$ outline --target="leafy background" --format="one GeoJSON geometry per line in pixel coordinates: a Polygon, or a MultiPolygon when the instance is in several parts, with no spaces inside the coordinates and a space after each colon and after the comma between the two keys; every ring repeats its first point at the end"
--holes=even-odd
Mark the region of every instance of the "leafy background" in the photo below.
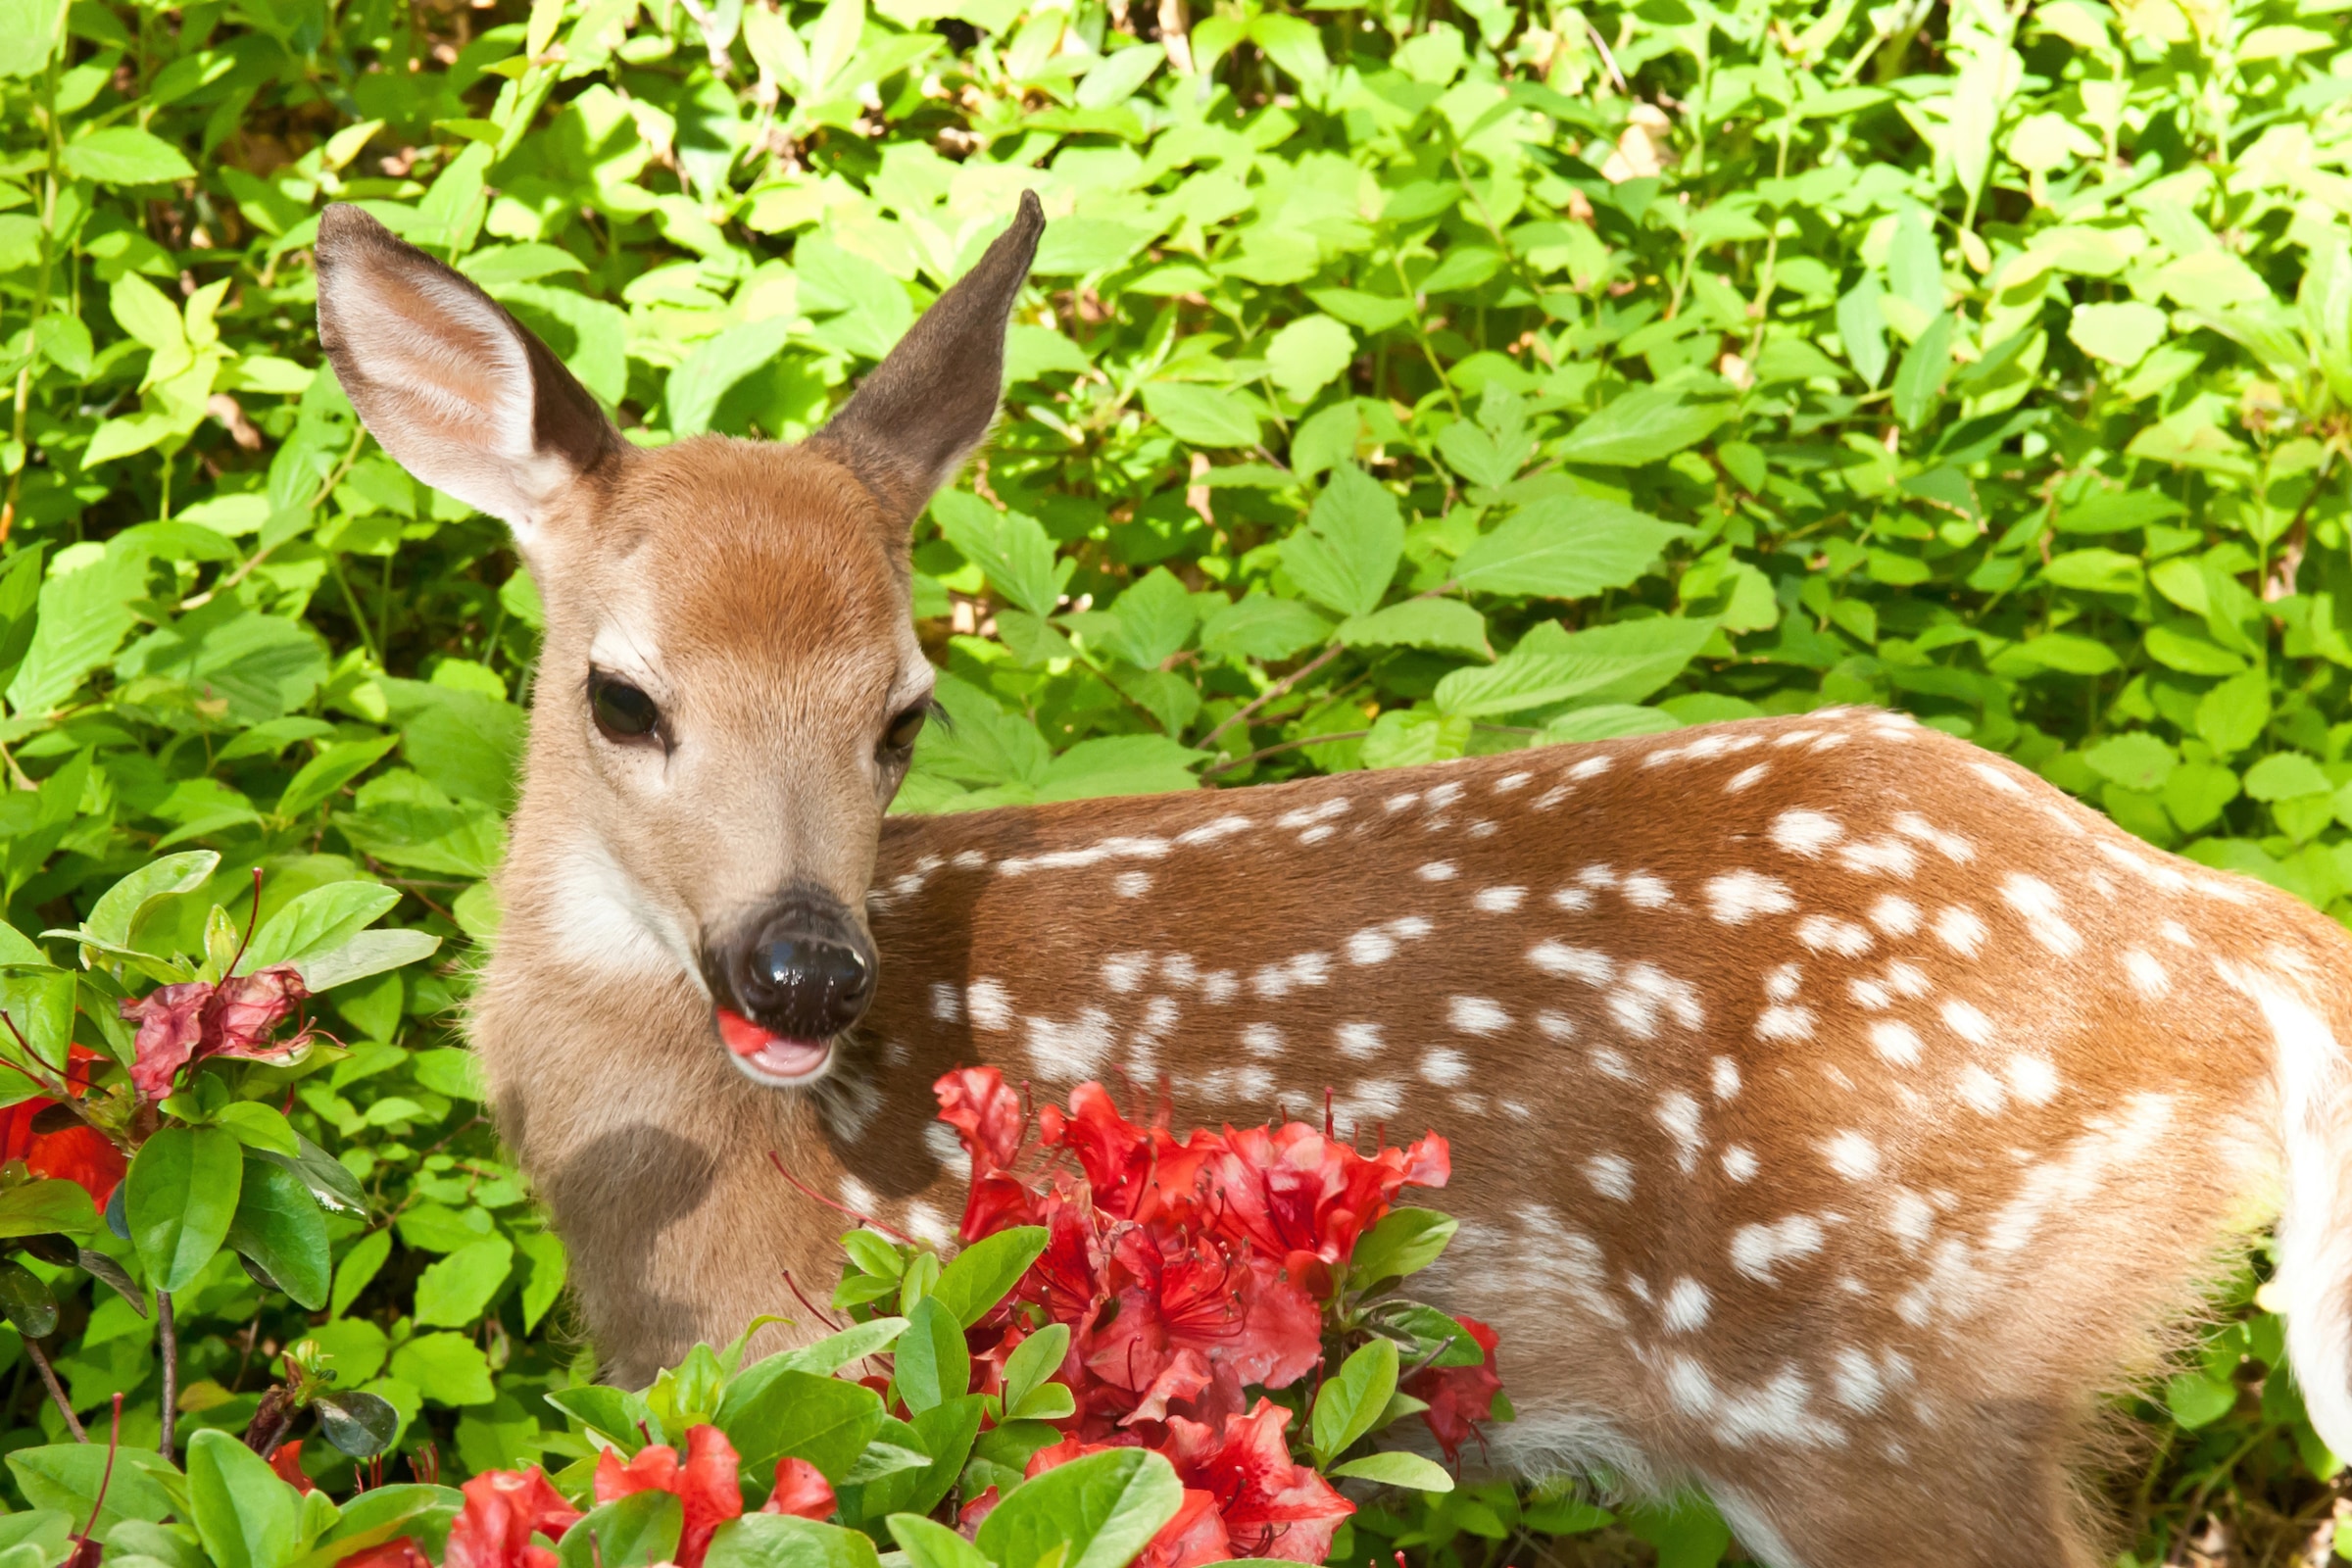
{"type": "MultiPolygon", "coordinates": [[[[280,1349],[307,1335],[404,1414],[400,1449],[446,1475],[532,1459],[563,1425],[540,1397],[592,1372],[560,1308],[564,1258],[489,1132],[457,1025],[513,787],[540,609],[494,523],[413,482],[369,444],[317,355],[308,244],[324,202],[350,199],[462,267],[544,336],[642,443],[707,430],[792,437],[811,429],[1035,187],[1053,220],[1013,331],[1007,415],[988,456],[917,529],[917,613],[956,727],[925,738],[903,810],[1252,782],[1859,701],[1892,705],[2024,761],[2154,843],[2275,882],[2341,915],[2352,888],[2352,566],[2343,467],[2352,396],[2352,71],[2338,0],[1604,3],[1179,0],[0,0],[0,734],[6,919],[22,933],[74,924],[96,892],[162,851],[216,848],[220,872],[153,935],[160,951],[200,951],[206,914],[264,871],[263,911],[353,874],[399,889],[398,923],[446,938],[441,960],[334,991],[322,1013],[351,1049],[288,1085],[290,1114],[365,1186],[371,1215],[336,1218],[329,1308],[301,1317],[222,1256],[180,1299],[188,1424],[242,1427],[280,1349]]],[[[2139,1402],[2157,1436],[2112,1482],[2135,1562],[2325,1561],[2344,1495],[2284,1373],[2256,1257],[2199,1354],[2139,1402]]],[[[1358,1523],[1342,1547],[1444,1562],[1716,1560],[1724,1535],[1703,1512],[1627,1528],[1580,1501],[1483,1488],[1358,1523]]],[[[55,1360],[85,1414],[126,1393],[133,1439],[159,1427],[153,1328],[74,1270],[41,1265],[69,1303],[55,1360]]],[[[0,1331],[1,1448],[61,1433],[11,1331],[0,1331]]]]}

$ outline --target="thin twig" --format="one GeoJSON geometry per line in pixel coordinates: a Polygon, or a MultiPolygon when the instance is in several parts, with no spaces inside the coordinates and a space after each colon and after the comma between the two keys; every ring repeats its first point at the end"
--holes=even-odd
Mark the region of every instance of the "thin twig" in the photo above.
{"type": "Polygon", "coordinates": [[[157,1290],[157,1317],[162,1359],[161,1425],[159,1451],[167,1463],[176,1463],[175,1446],[175,1422],[178,1376],[175,1327],[172,1296],[159,1284],[157,1290]]]}
{"type": "Polygon", "coordinates": [[[1364,738],[1372,732],[1368,729],[1334,732],[1282,742],[1203,769],[1203,777],[1212,776],[1242,767],[1271,756],[1310,746],[1364,738]]]}
{"type": "Polygon", "coordinates": [[[1242,723],[1270,703],[1285,695],[1299,682],[1328,664],[1347,649],[1345,644],[1335,643],[1315,659],[1279,680],[1265,692],[1216,725],[1199,744],[1201,749],[1207,749],[1221,735],[1238,723],[1242,723]]]}
{"type": "Polygon", "coordinates": [[[50,1361],[35,1339],[25,1335],[22,1342],[26,1352],[42,1379],[52,1399],[75,1441],[86,1444],[89,1440],[54,1371],[50,1361]]]}

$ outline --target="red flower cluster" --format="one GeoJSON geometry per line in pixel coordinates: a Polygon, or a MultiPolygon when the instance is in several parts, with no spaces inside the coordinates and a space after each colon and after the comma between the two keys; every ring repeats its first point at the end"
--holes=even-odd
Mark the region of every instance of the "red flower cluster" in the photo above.
{"type": "MultiPolygon", "coordinates": [[[[94,1203],[103,1207],[127,1169],[125,1156],[107,1137],[89,1126],[74,1125],[52,1132],[36,1132],[32,1123],[40,1113],[60,1103],[59,1100],[36,1097],[0,1109],[0,1164],[22,1158],[33,1176],[74,1181],[88,1191],[94,1203]]],[[[70,1047],[66,1086],[69,1095],[78,1099],[89,1088],[89,1067],[97,1054],[77,1045],[70,1047]]]]}
{"type": "Polygon", "coordinates": [[[556,1541],[581,1514],[560,1495],[537,1467],[519,1471],[494,1470],[477,1475],[463,1485],[465,1503],[450,1527],[444,1558],[444,1568],[558,1568],[556,1552],[531,1541],[535,1533],[556,1541]]]}
{"type": "Polygon", "coordinates": [[[1045,1227],[1048,1249],[982,1330],[1002,1333],[981,1363],[998,1366],[1023,1337],[1022,1302],[1070,1327],[1071,1345],[1059,1375],[1077,1398],[1067,1440],[1034,1458],[1031,1473],[1104,1446],[1146,1445],[1167,1455],[1187,1484],[1186,1506],[1152,1544],[1145,1568],[1181,1568],[1240,1555],[1319,1562],[1351,1505],[1309,1468],[1293,1462],[1282,1433],[1290,1412],[1262,1399],[1245,1411],[1247,1387],[1288,1388],[1322,1360],[1322,1307],[1360,1237],[1406,1185],[1441,1187],[1450,1174],[1447,1146],[1438,1135],[1365,1155],[1305,1124],[1173,1137],[1162,1114],[1146,1127],[1127,1122],[1100,1084],[1079,1085],[1067,1110],[1047,1105],[1037,1115],[1040,1146],[1075,1158],[1032,1182],[1015,1173],[1029,1119],[996,1068],[952,1071],[935,1085],[942,1118],[956,1129],[973,1162],[962,1235],[967,1243],[1019,1224],[1045,1227]]]}
{"type": "MultiPolygon", "coordinates": [[[[624,1463],[615,1449],[606,1448],[598,1457],[593,1495],[600,1505],[644,1491],[666,1491],[680,1496],[684,1523],[674,1561],[678,1568],[700,1568],[718,1525],[744,1513],[738,1479],[740,1457],[725,1435],[714,1425],[696,1425],[686,1432],[687,1454],[682,1464],[674,1447],[651,1444],[624,1463]]],[[[835,1495],[822,1474],[805,1460],[788,1456],[778,1461],[775,1486],[761,1512],[824,1520],[835,1510],[835,1495]]]]}
{"type": "Polygon", "coordinates": [[[279,965],[214,983],[193,981],[163,986],[143,998],[120,1003],[121,1016],[138,1022],[131,1078],[140,1096],[151,1101],[169,1096],[180,1067],[213,1055],[269,1059],[289,1057],[309,1043],[308,1030],[281,1044],[274,1039],[275,1031],[309,994],[295,967],[279,965]]]}

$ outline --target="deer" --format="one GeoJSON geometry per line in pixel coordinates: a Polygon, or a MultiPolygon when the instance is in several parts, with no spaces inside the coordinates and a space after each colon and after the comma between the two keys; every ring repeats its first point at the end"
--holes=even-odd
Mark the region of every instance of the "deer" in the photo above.
{"type": "MultiPolygon", "coordinates": [[[[723,1343],[835,1274],[837,1221],[781,1188],[769,1155],[847,1209],[949,1247],[966,1166],[928,1098],[940,1072],[984,1060],[1050,1093],[1102,1074],[1165,1085],[1183,1124],[1248,1123],[1326,1097],[1342,1125],[1441,1128],[1451,1140],[1456,1239],[1431,1275],[1435,1300],[1494,1324],[1517,1419],[1492,1430],[1486,1462],[1509,1476],[1596,1473],[1637,1494],[1703,1489],[1752,1556],[1777,1568],[2096,1564],[2113,1529],[2093,1485],[2123,1393],[2161,1368],[2268,1223],[2294,1373],[2319,1435],[2352,1454],[2352,945],[2325,915],[2267,886],[2161,853],[2006,759],[1891,711],[1844,707],[1384,771],[932,816],[888,813],[934,700],[910,612],[910,530],[988,434],[1002,396],[1004,338],[1045,220],[1035,196],[817,431],[796,444],[717,436],[633,445],[548,349],[471,282],[345,204],[326,208],[316,238],[319,342],[368,430],[413,475],[506,522],[546,608],[519,801],[495,887],[503,913],[469,1015],[496,1120],[568,1247],[578,1312],[612,1378],[639,1383],[700,1341],[723,1343]]],[[[757,1346],[795,1344],[807,1324],[764,1327],[757,1346]]]]}

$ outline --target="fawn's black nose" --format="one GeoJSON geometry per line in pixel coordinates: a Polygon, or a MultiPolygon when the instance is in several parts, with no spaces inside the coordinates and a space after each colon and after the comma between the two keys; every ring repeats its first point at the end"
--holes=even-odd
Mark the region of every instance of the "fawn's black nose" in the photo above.
{"type": "Polygon", "coordinates": [[[737,944],[724,963],[725,979],[744,1015],[777,1035],[804,1041],[824,1041],[853,1026],[872,1001],[876,967],[868,940],[840,906],[829,898],[799,896],[786,899],[737,944]]]}

